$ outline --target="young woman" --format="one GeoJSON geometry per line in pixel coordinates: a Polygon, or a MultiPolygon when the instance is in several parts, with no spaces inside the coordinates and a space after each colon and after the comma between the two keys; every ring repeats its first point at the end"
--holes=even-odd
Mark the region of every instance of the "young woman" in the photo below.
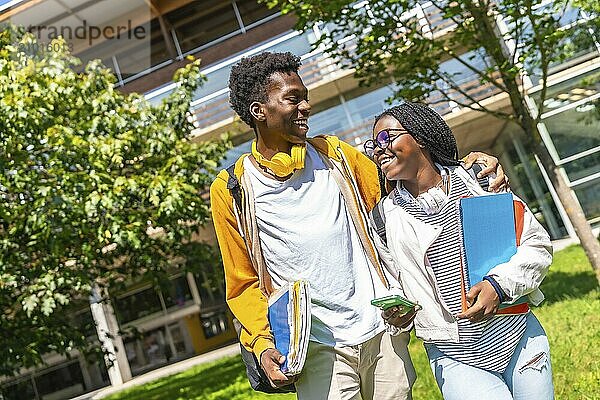
{"type": "MultiPolygon", "coordinates": [[[[407,102],[387,110],[375,119],[373,139],[365,143],[365,151],[378,165],[393,188],[377,207],[385,222],[386,246],[379,248],[383,258],[391,258],[406,296],[422,306],[413,319],[417,336],[424,340],[431,367],[445,400],[480,400],[542,400],[554,398],[548,339],[542,327],[527,305],[512,308],[512,314],[497,315],[500,303],[512,303],[523,296],[528,296],[529,303],[537,305],[544,299],[538,288],[552,260],[549,236],[526,207],[520,244],[509,262],[493,267],[481,282],[467,288],[466,303],[468,308],[463,312],[461,296],[461,275],[465,274],[461,261],[461,233],[458,202],[461,197],[488,195],[472,170],[466,170],[460,165],[455,138],[445,121],[433,110],[422,104],[407,102]]],[[[382,315],[392,325],[405,325],[407,318],[391,308],[382,315]]]]}

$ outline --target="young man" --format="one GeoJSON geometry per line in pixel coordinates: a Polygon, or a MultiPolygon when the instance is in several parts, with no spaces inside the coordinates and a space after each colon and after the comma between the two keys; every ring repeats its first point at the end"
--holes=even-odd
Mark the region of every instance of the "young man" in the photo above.
{"type": "MultiPolygon", "coordinates": [[[[252,153],[241,156],[235,164],[233,180],[227,171],[222,171],[211,185],[211,203],[214,223],[224,264],[228,305],[242,326],[240,342],[255,355],[274,386],[284,386],[295,381],[298,399],[410,399],[415,372],[407,350],[408,333],[403,332],[394,336],[387,332],[379,311],[369,303],[374,298],[389,294],[390,287],[399,285],[386,274],[371,240],[367,213],[381,196],[377,170],[373,162],[351,146],[332,136],[322,136],[307,140],[309,106],[307,89],[298,74],[300,59],[290,53],[264,53],[242,60],[232,68],[229,85],[231,105],[243,121],[256,131],[252,153]],[[284,358],[275,348],[267,319],[267,295],[275,288],[298,279],[305,279],[310,283],[312,315],[311,339],[305,366],[298,379],[286,377],[279,368],[284,358]],[[241,210],[237,209],[230,189],[238,183],[241,188],[241,210]]],[[[499,181],[504,180],[499,166],[499,181]]]]}

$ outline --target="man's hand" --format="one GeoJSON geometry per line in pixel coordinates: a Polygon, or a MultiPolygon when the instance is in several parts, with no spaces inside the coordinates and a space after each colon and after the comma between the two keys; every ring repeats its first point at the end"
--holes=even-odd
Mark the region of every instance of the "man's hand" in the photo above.
{"type": "Polygon", "coordinates": [[[271,348],[262,352],[260,358],[260,363],[263,370],[269,379],[272,386],[275,387],[283,387],[293,383],[297,380],[297,376],[287,377],[280,369],[281,365],[285,361],[285,357],[277,349],[271,348]]]}
{"type": "Polygon", "coordinates": [[[475,285],[469,292],[466,297],[469,307],[466,311],[459,314],[455,317],[462,319],[467,319],[472,322],[478,322],[493,317],[498,310],[500,300],[493,286],[488,281],[482,281],[475,285]]]}
{"type": "Polygon", "coordinates": [[[497,176],[490,182],[489,191],[494,192],[501,192],[509,189],[508,177],[504,173],[503,169],[496,157],[480,152],[470,152],[463,160],[465,169],[468,169],[475,163],[481,164],[485,166],[478,175],[479,178],[487,176],[497,176]]]}
{"type": "Polygon", "coordinates": [[[416,315],[416,310],[414,309],[410,312],[405,314],[401,314],[398,307],[394,306],[388,309],[383,311],[382,314],[383,319],[388,323],[401,329],[407,328],[413,321],[416,315]]]}

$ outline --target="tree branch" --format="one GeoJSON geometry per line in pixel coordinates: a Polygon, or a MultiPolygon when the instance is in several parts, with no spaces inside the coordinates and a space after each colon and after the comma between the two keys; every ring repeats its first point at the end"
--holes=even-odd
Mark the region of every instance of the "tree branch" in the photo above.
{"type": "MultiPolygon", "coordinates": [[[[442,12],[445,12],[445,8],[438,3],[434,1],[431,1],[432,5],[442,12]]],[[[450,20],[456,24],[458,26],[460,26],[462,22],[455,18],[455,14],[450,17],[450,20]]],[[[431,25],[429,20],[426,15],[425,17],[427,21],[430,25],[431,27],[431,25]]]]}
{"type": "Polygon", "coordinates": [[[448,84],[451,89],[460,94],[464,96],[467,100],[471,101],[471,104],[462,102],[455,98],[450,97],[450,95],[444,91],[440,90],[440,92],[444,98],[455,103],[460,106],[474,110],[488,113],[502,119],[510,119],[510,114],[508,114],[497,111],[492,110],[482,105],[480,101],[466,92],[451,78],[437,71],[432,71],[436,76],[445,83],[448,84]],[[477,107],[473,106],[474,103],[477,107]]]}
{"type": "Polygon", "coordinates": [[[467,62],[451,50],[444,46],[442,49],[445,53],[451,57],[456,60],[468,69],[476,74],[480,78],[485,81],[490,83],[497,87],[500,90],[506,92],[507,88],[503,85],[498,82],[499,81],[494,80],[488,75],[484,73],[479,69],[473,66],[467,62]]]}
{"type": "MultiPolygon", "coordinates": [[[[410,28],[402,19],[398,18],[397,21],[402,27],[413,33],[413,35],[418,37],[418,39],[424,42],[429,42],[433,46],[441,50],[445,53],[452,58],[456,60],[479,77],[482,80],[488,82],[492,84],[502,91],[507,92],[507,88],[495,80],[491,79],[488,75],[484,73],[479,69],[473,66],[464,60],[450,49],[442,43],[443,44],[439,44],[433,37],[430,38],[426,37],[420,32],[416,30],[410,28]]],[[[437,3],[431,2],[435,5],[437,3]]],[[[439,8],[438,4],[435,6],[439,8]]]]}
{"type": "Polygon", "coordinates": [[[542,88],[540,92],[540,99],[537,114],[534,121],[536,125],[540,122],[543,111],[545,99],[546,97],[548,72],[550,61],[548,58],[547,49],[545,46],[545,38],[540,36],[540,34],[536,26],[533,22],[535,17],[536,17],[530,5],[527,8],[527,16],[532,23],[533,38],[539,49],[540,55],[540,63],[542,75],[541,78],[541,82],[542,88]]]}

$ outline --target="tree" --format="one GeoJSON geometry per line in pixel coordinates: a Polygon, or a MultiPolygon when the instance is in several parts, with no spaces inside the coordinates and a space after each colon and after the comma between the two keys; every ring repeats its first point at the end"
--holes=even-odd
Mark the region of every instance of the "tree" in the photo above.
{"type": "Polygon", "coordinates": [[[328,1],[310,0],[270,0],[268,4],[281,6],[283,12],[293,12],[298,16],[297,28],[302,29],[320,22],[329,23],[323,35],[315,46],[323,45],[329,53],[356,71],[355,75],[364,84],[393,80],[399,86],[393,98],[435,102],[432,92],[438,94],[437,101],[451,101],[460,106],[487,113],[517,123],[529,138],[561,201],[600,282],[600,246],[593,234],[582,209],[548,150],[543,143],[539,128],[546,98],[550,66],[566,59],[577,50],[594,46],[593,38],[600,30],[600,7],[595,0],[562,0],[550,2],[541,0],[465,0],[459,1],[433,0],[430,5],[448,23],[440,27],[431,24],[426,13],[419,13],[421,0],[390,0],[357,2],[345,0],[328,1]],[[461,75],[445,72],[439,67],[442,61],[452,59],[476,75],[482,84],[487,84],[507,95],[510,103],[508,110],[488,107],[460,86],[461,75]],[[537,111],[527,93],[527,82],[532,71],[538,76],[541,87],[537,94],[537,111]],[[585,12],[587,17],[563,28],[560,21],[571,6],[585,12]]]}
{"type": "Polygon", "coordinates": [[[159,105],[152,105],[139,94],[125,95],[114,88],[115,78],[99,61],[91,62],[78,73],[81,62],[69,54],[66,43],[60,38],[45,47],[21,29],[8,26],[0,34],[0,306],[0,375],[14,373],[20,368],[39,364],[43,353],[54,351],[65,354],[72,348],[86,346],[85,338],[69,311],[76,305],[86,304],[93,286],[104,288],[135,279],[146,279],[158,283],[165,282],[168,271],[198,269],[206,261],[214,262],[215,253],[209,245],[190,239],[210,217],[207,190],[227,147],[226,141],[195,143],[190,140],[189,104],[194,91],[202,82],[198,61],[191,62],[174,75],[178,85],[171,95],[159,105]]]}

